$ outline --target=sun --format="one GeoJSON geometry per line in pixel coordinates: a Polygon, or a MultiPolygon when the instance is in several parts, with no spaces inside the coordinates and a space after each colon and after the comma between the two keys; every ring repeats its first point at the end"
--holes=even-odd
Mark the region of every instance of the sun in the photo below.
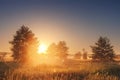
{"type": "Polygon", "coordinates": [[[38,50],[38,54],[45,54],[47,49],[47,46],[46,45],[42,43],[42,44],[39,45],[38,50]]]}

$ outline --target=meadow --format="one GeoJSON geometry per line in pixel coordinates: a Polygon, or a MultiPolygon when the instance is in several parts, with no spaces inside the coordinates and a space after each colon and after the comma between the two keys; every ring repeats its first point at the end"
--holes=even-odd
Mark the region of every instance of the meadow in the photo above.
{"type": "Polygon", "coordinates": [[[120,80],[120,66],[119,64],[114,62],[110,63],[88,62],[84,62],[73,64],[73,63],[66,65],[56,66],[58,65],[47,65],[45,64],[32,67],[27,66],[29,65],[23,66],[19,66],[18,64],[11,62],[5,63],[1,62],[0,65],[0,80],[120,80]]]}

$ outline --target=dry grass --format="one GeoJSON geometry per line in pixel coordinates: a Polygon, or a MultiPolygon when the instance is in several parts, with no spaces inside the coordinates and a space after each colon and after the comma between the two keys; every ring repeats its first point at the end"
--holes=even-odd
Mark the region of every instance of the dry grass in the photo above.
{"type": "Polygon", "coordinates": [[[4,66],[5,71],[4,74],[0,80],[120,80],[120,66],[116,64],[112,63],[83,63],[79,63],[76,65],[58,66],[42,65],[34,67],[27,67],[29,66],[19,67],[17,64],[13,63],[7,63],[9,64],[5,64],[3,65],[8,67],[5,68],[4,66]],[[8,68],[9,66],[9,70],[8,68]]]}

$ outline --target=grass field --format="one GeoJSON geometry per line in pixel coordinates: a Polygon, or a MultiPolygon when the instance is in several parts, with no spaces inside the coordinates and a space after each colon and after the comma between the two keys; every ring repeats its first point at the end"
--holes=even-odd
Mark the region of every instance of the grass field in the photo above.
{"type": "Polygon", "coordinates": [[[6,63],[2,63],[1,61],[0,66],[0,80],[120,80],[120,65],[119,65],[115,63],[89,63],[83,62],[85,63],[79,63],[75,65],[66,65],[60,66],[40,65],[35,67],[23,66],[21,67],[16,64],[12,62],[6,63]]]}

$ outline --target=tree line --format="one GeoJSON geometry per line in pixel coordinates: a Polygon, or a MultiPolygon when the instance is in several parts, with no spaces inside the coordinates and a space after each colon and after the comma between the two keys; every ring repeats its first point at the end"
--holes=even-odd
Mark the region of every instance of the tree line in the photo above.
{"type": "MultiPolygon", "coordinates": [[[[23,25],[20,29],[18,29],[13,37],[13,40],[9,42],[12,46],[11,50],[13,54],[12,57],[13,57],[15,62],[22,63],[31,62],[31,61],[33,58],[32,54],[33,55],[37,57],[38,56],[37,51],[39,45],[39,41],[38,40],[36,36],[35,38],[35,35],[28,27],[23,25]]],[[[92,55],[92,60],[97,61],[114,61],[115,53],[109,39],[107,37],[103,37],[101,36],[95,44],[96,45],[90,46],[92,50],[93,54],[92,55]]],[[[55,56],[59,57],[61,59],[65,59],[63,60],[67,59],[68,54],[68,50],[69,48],[67,46],[65,41],[61,41],[57,43],[58,44],[54,43],[50,44],[47,50],[48,55],[55,56]]],[[[77,53],[76,53],[75,57],[81,56],[81,53],[79,52],[77,53]]],[[[87,53],[85,50],[84,51],[83,49],[84,54],[84,58],[88,58],[86,57],[87,53]]]]}
{"type": "Polygon", "coordinates": [[[84,59],[84,60],[88,59],[88,53],[84,48],[81,53],[79,50],[76,54],[75,52],[74,58],[77,59],[84,59]]]}

